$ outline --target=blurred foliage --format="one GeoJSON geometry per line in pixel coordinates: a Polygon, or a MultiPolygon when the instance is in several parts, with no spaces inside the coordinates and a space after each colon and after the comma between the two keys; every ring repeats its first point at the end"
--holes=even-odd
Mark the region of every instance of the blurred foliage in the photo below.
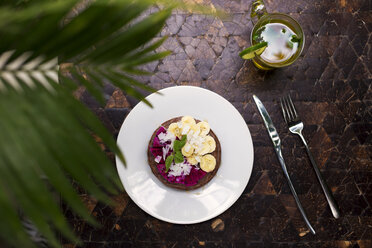
{"type": "Polygon", "coordinates": [[[66,238],[74,242],[78,242],[62,213],[55,195],[60,195],[62,200],[68,204],[72,210],[93,225],[98,225],[89,214],[71,183],[71,179],[101,202],[110,203],[109,193],[116,193],[122,187],[115,169],[96,142],[93,136],[99,137],[108,148],[124,162],[123,156],[111,134],[107,131],[95,115],[74,97],[73,92],[82,85],[101,103],[104,99],[102,93],[104,82],[109,82],[134,97],[147,103],[139,90],[155,91],[134,79],[132,75],[148,75],[149,73],[140,69],[141,65],[163,58],[168,55],[170,51],[156,52],[157,48],[164,42],[165,38],[150,43],[160,30],[176,5],[164,2],[163,6],[153,8],[154,1],[148,0],[104,0],[90,1],[64,0],[55,1],[41,0],[15,1],[0,1],[0,198],[0,239],[12,247],[35,247],[25,231],[19,213],[25,216],[47,240],[50,246],[59,248],[59,241],[55,233],[60,233],[66,238]],[[69,63],[69,71],[74,79],[59,73],[59,65],[69,63]],[[153,7],[150,15],[146,11],[153,7]]]}

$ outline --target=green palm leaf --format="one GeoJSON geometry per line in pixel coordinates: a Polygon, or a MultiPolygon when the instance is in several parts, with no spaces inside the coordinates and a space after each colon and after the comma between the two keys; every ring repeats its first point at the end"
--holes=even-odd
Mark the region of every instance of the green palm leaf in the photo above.
{"type": "Polygon", "coordinates": [[[161,59],[170,54],[170,51],[156,52],[167,37],[150,42],[162,28],[172,9],[177,6],[205,13],[216,12],[205,7],[188,5],[180,1],[150,0],[100,0],[84,1],[84,5],[78,0],[2,0],[0,4],[0,199],[0,240],[14,247],[35,247],[23,228],[20,213],[25,216],[47,240],[50,246],[58,248],[57,231],[72,242],[79,242],[68,225],[55,199],[57,194],[79,215],[93,225],[98,225],[90,215],[72,186],[71,180],[76,183],[97,199],[107,203],[111,203],[110,195],[122,189],[117,173],[110,162],[93,137],[98,136],[108,148],[125,163],[124,157],[112,136],[92,112],[72,96],[73,92],[81,86],[85,87],[98,102],[104,103],[102,92],[105,82],[110,82],[128,94],[151,105],[140,92],[144,90],[151,92],[156,92],[152,88],[135,80],[134,75],[151,75],[140,66],[161,59]],[[144,12],[153,7],[154,1],[162,3],[153,14],[144,16],[144,12]],[[72,79],[59,71],[60,66],[68,69],[72,79]]]}
{"type": "Polygon", "coordinates": [[[81,9],[78,15],[73,8],[80,2],[75,0],[51,1],[32,0],[34,1],[1,1],[0,6],[0,108],[0,217],[0,239],[15,247],[34,247],[23,228],[17,211],[24,213],[54,248],[59,246],[56,231],[74,242],[78,241],[70,229],[55,200],[55,195],[60,194],[62,198],[74,211],[92,224],[97,224],[85,208],[71,184],[71,179],[96,198],[107,203],[111,202],[107,193],[115,193],[122,188],[116,172],[108,159],[93,138],[93,134],[101,138],[107,148],[113,151],[124,163],[124,158],[112,136],[92,112],[91,112],[71,94],[82,84],[98,101],[103,102],[102,90],[104,81],[109,81],[120,89],[150,105],[139,91],[140,88],[152,92],[156,90],[135,80],[131,75],[141,75],[150,74],[137,67],[144,64],[167,56],[170,52],[155,52],[165,39],[148,44],[161,29],[169,16],[172,8],[164,7],[160,10],[145,17],[141,16],[143,12],[152,6],[153,1],[117,0],[106,0],[92,1],[81,9]],[[59,64],[68,63],[72,79],[59,72],[59,64]]]}

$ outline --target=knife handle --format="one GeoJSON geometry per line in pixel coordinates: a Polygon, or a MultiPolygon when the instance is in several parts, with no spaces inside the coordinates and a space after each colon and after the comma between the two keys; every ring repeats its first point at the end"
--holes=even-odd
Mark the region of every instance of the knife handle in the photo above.
{"type": "Polygon", "coordinates": [[[297,206],[308,228],[310,229],[311,233],[315,235],[315,231],[313,227],[311,225],[302,206],[294,187],[292,183],[286,167],[284,159],[280,147],[277,147],[276,149],[276,153],[279,161],[283,170],[285,176],[287,180],[291,191],[293,196],[294,196],[297,206]]]}

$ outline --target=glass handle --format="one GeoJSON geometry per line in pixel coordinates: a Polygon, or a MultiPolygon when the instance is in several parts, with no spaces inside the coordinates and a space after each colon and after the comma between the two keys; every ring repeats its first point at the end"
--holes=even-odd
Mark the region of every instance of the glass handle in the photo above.
{"type": "Polygon", "coordinates": [[[252,2],[251,9],[251,15],[250,15],[252,23],[255,24],[260,18],[268,13],[265,6],[264,2],[261,0],[256,0],[252,2]]]}

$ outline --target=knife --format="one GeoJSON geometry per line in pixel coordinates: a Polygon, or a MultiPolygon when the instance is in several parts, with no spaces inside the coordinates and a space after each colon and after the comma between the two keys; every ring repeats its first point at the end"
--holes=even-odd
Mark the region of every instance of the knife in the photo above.
{"type": "Polygon", "coordinates": [[[268,131],[270,137],[273,143],[276,154],[279,161],[283,170],[285,176],[288,182],[291,191],[293,196],[294,196],[297,206],[305,222],[311,233],[315,235],[315,231],[313,227],[311,225],[302,206],[297,194],[292,183],[286,167],[281,148],[281,141],[280,139],[277,131],[273,124],[273,123],[267,111],[262,103],[257,96],[253,95],[254,100],[260,113],[266,127],[268,131]]]}

